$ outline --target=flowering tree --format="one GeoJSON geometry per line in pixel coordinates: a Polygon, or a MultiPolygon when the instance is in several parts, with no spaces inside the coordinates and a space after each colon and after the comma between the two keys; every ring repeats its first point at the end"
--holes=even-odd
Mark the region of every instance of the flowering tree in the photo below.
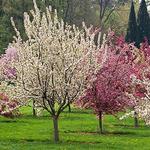
{"type": "MultiPolygon", "coordinates": [[[[93,109],[95,114],[98,116],[99,120],[100,133],[102,133],[102,116],[105,114],[111,114],[113,115],[120,111],[122,111],[126,108],[133,105],[132,101],[130,99],[125,93],[129,91],[129,87],[131,82],[130,75],[132,74],[133,70],[132,63],[135,58],[132,57],[132,52],[129,45],[124,43],[121,39],[122,38],[118,38],[116,45],[112,46],[112,42],[110,42],[110,48],[108,51],[108,58],[106,62],[97,74],[96,79],[91,85],[85,92],[82,97],[78,100],[77,105],[78,105],[84,108],[91,108],[93,109]]],[[[109,34],[112,36],[112,33],[109,34]]]]}
{"type": "Polygon", "coordinates": [[[129,116],[130,116],[134,117],[135,123],[135,127],[137,127],[139,126],[138,122],[138,118],[145,120],[146,124],[148,124],[148,121],[144,119],[149,118],[148,117],[149,105],[149,101],[147,96],[148,92],[148,85],[149,75],[150,53],[149,54],[150,47],[148,43],[147,39],[145,39],[145,42],[141,43],[141,46],[137,53],[137,57],[138,57],[137,61],[134,62],[134,71],[132,76],[131,77],[132,81],[131,85],[131,89],[129,93],[128,91],[128,95],[134,102],[134,104],[132,108],[134,110],[127,113],[120,118],[121,119],[123,119],[129,116]]]}
{"type": "Polygon", "coordinates": [[[1,116],[12,118],[19,115],[19,110],[18,112],[19,104],[18,102],[14,100],[10,100],[7,96],[2,93],[0,93],[0,115],[3,115],[1,116]]]}
{"type": "MultiPolygon", "coordinates": [[[[135,84],[135,89],[133,93],[129,93],[131,94],[129,96],[136,102],[134,108],[134,110],[141,119],[144,120],[147,125],[150,125],[150,88],[149,90],[150,84],[150,77],[149,72],[150,72],[149,68],[144,70],[143,69],[142,78],[140,78],[140,79],[135,76],[132,76],[132,81],[134,86],[135,84]]],[[[132,115],[132,111],[130,114],[132,115]]]]}
{"type": "MultiPolygon", "coordinates": [[[[16,99],[28,99],[30,98],[36,101],[36,104],[49,112],[53,119],[54,129],[54,139],[56,143],[59,139],[58,124],[58,118],[61,113],[68,105],[68,103],[72,103],[80,95],[93,79],[95,74],[96,74],[97,70],[101,68],[105,60],[107,52],[107,48],[101,49],[99,45],[95,45],[94,38],[98,31],[92,30],[92,27],[88,28],[83,24],[84,30],[80,31],[77,27],[68,25],[64,26],[63,20],[59,20],[57,16],[57,12],[52,12],[50,8],[46,8],[46,13],[41,13],[36,4],[35,0],[33,0],[35,10],[31,10],[31,15],[24,13],[24,21],[25,31],[28,38],[26,41],[23,41],[18,30],[16,29],[15,24],[12,19],[12,23],[16,32],[15,41],[9,46],[14,48],[17,50],[18,58],[11,66],[16,68],[17,79],[14,80],[16,88],[16,95],[13,97],[16,99]],[[87,76],[91,77],[87,80],[87,76]]],[[[103,47],[107,46],[104,43],[103,47]]]]}
{"type": "Polygon", "coordinates": [[[14,60],[18,58],[17,57],[16,50],[13,48],[8,48],[5,53],[5,54],[1,56],[0,61],[0,115],[7,117],[13,118],[13,117],[18,115],[19,114],[19,110],[18,109],[20,106],[19,102],[18,102],[14,100],[10,98],[12,98],[10,93],[12,92],[15,87],[14,86],[12,80],[16,78],[16,72],[15,68],[12,68],[10,64],[13,63],[14,60]]]}
{"type": "Polygon", "coordinates": [[[1,80],[11,79],[16,77],[16,71],[14,67],[12,69],[11,64],[12,62],[17,59],[17,54],[16,49],[12,48],[8,48],[5,53],[6,54],[3,54],[0,58],[0,66],[1,64],[0,69],[0,80],[3,81],[1,80]]]}

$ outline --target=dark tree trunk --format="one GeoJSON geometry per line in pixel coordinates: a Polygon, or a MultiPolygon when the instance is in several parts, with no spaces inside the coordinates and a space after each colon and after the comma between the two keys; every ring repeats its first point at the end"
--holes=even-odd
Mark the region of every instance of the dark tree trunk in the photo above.
{"type": "Polygon", "coordinates": [[[102,120],[103,122],[102,117],[102,112],[100,112],[99,115],[99,133],[102,134],[103,132],[103,123],[102,120]]]}
{"type": "Polygon", "coordinates": [[[134,112],[134,126],[135,128],[139,127],[138,119],[138,115],[137,112],[134,112]]]}
{"type": "Polygon", "coordinates": [[[32,105],[33,113],[34,118],[36,115],[35,105],[35,101],[33,99],[33,107],[32,105]]]}
{"type": "Polygon", "coordinates": [[[53,120],[54,132],[54,141],[55,143],[59,141],[59,136],[58,123],[58,116],[53,116],[53,120]]]}
{"type": "Polygon", "coordinates": [[[71,113],[71,106],[69,102],[68,105],[68,112],[71,113]]]}

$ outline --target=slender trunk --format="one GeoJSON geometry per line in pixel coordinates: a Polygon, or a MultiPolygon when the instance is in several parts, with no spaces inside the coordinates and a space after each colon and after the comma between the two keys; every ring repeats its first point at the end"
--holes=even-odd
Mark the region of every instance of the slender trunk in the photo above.
{"type": "Polygon", "coordinates": [[[102,134],[103,132],[103,127],[102,116],[102,112],[100,112],[99,115],[99,133],[102,134]]]}
{"type": "Polygon", "coordinates": [[[36,115],[35,105],[35,101],[33,99],[33,107],[32,105],[33,113],[34,118],[36,115]]]}
{"type": "Polygon", "coordinates": [[[54,130],[54,141],[55,143],[59,141],[59,136],[58,123],[58,116],[53,116],[53,120],[54,130]]]}
{"type": "Polygon", "coordinates": [[[134,126],[135,128],[139,127],[138,119],[138,115],[137,112],[134,112],[134,126]]]}
{"type": "Polygon", "coordinates": [[[68,112],[71,113],[71,106],[69,102],[68,105],[68,112]]]}

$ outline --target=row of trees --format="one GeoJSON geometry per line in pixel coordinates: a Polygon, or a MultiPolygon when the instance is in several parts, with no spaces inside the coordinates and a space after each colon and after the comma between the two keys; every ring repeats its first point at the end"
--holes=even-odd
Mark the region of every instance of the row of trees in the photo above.
{"type": "MultiPolygon", "coordinates": [[[[86,22],[87,25],[93,24],[95,26],[102,26],[104,30],[110,26],[116,29],[117,29],[115,23],[123,27],[123,23],[115,22],[120,18],[122,17],[118,15],[123,13],[122,7],[129,1],[127,0],[96,0],[45,0],[37,0],[37,5],[38,5],[40,9],[45,10],[45,6],[47,6],[51,5],[53,9],[57,9],[59,18],[63,18],[64,22],[68,22],[70,24],[74,24],[80,27],[82,27],[82,21],[86,22]],[[121,13],[118,11],[121,10],[121,13]]],[[[14,32],[11,25],[10,18],[10,17],[14,17],[17,26],[25,38],[26,36],[24,31],[23,22],[23,13],[28,11],[33,8],[33,5],[32,0],[24,1],[26,0],[0,0],[0,50],[2,54],[5,50],[8,44],[12,40],[14,33],[14,32]]],[[[123,30],[126,28],[122,29],[123,30]]]]}
{"type": "Polygon", "coordinates": [[[126,42],[130,43],[134,42],[137,47],[140,47],[140,43],[144,42],[144,40],[148,40],[148,43],[150,43],[150,19],[149,14],[147,10],[147,6],[145,0],[142,0],[140,4],[139,10],[138,13],[137,18],[136,20],[136,15],[134,7],[134,3],[132,0],[131,5],[129,20],[127,32],[126,37],[126,42]]]}

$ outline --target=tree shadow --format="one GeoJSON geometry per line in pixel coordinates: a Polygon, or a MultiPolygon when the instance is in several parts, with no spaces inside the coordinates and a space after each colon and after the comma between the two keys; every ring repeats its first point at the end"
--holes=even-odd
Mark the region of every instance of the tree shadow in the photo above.
{"type": "Polygon", "coordinates": [[[0,120],[0,123],[17,123],[17,121],[15,120],[0,120]]]}
{"type": "Polygon", "coordinates": [[[139,129],[144,128],[150,128],[150,127],[149,127],[145,125],[139,125],[139,127],[135,128],[133,123],[133,125],[121,124],[113,124],[114,126],[119,127],[132,128],[138,129],[141,128],[139,129]]]}
{"type": "Polygon", "coordinates": [[[127,132],[121,131],[106,131],[102,134],[107,135],[134,135],[137,134],[133,132],[129,132],[125,131],[127,132]]]}
{"type": "Polygon", "coordinates": [[[64,131],[64,133],[70,133],[83,134],[98,134],[98,132],[92,131],[78,131],[66,130],[68,131],[64,131]]]}
{"type": "Polygon", "coordinates": [[[89,135],[93,134],[91,135],[134,135],[135,133],[134,132],[130,132],[118,131],[110,131],[112,132],[108,131],[103,131],[103,133],[102,134],[97,131],[75,131],[67,130],[69,131],[64,131],[64,133],[73,133],[87,135],[85,134],[89,135]]]}

